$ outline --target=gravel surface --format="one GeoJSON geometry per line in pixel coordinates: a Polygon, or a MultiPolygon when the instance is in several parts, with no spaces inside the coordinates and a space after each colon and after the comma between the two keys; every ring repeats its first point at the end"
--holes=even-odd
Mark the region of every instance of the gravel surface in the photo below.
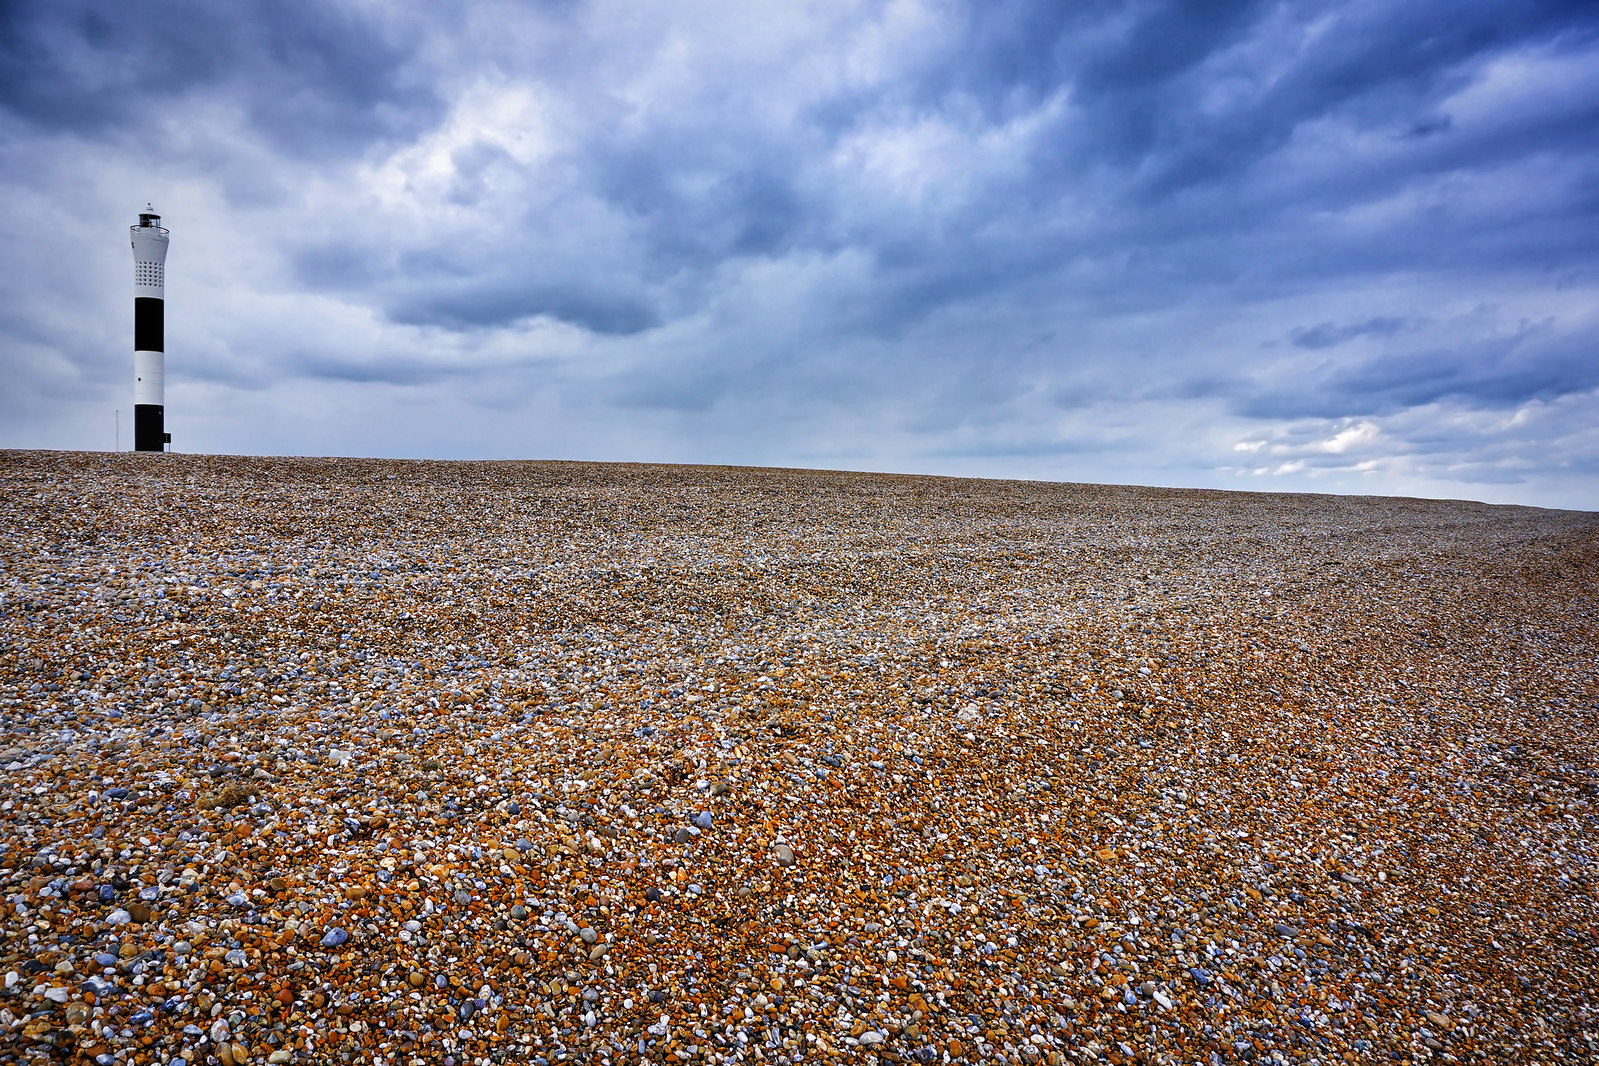
{"type": "Polygon", "coordinates": [[[515,462],[457,463],[0,452],[0,1059],[106,1063],[885,1062],[1589,1062],[1599,1041],[1594,849],[1599,783],[1599,515],[1452,502],[1211,492],[726,468],[515,462]]]}

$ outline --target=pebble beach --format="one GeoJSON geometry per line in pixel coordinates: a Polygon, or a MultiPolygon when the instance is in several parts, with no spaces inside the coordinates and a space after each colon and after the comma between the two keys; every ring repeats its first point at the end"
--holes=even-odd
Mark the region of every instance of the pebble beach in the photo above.
{"type": "Polygon", "coordinates": [[[443,462],[8,451],[0,465],[0,1063],[184,1064],[329,1063],[1099,1063],[1590,1062],[1599,1060],[1599,514],[1448,501],[1183,490],[787,470],[557,462],[443,462]]]}

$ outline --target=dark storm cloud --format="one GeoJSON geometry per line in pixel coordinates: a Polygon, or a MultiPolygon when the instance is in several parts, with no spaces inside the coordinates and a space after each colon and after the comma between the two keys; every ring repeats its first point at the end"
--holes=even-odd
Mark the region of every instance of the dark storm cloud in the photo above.
{"type": "Polygon", "coordinates": [[[1016,85],[1037,96],[1043,83],[1070,90],[1084,122],[1041,148],[1041,174],[1105,164],[1131,173],[1133,192],[1159,200],[1188,185],[1229,179],[1282,146],[1304,125],[1340,111],[1359,125],[1380,128],[1401,120],[1407,133],[1446,131],[1452,123],[1434,110],[1441,94],[1458,87],[1473,66],[1519,46],[1562,39],[1576,45],[1592,40],[1594,11],[1566,4],[1434,3],[1403,4],[1309,3],[1290,6],[1249,3],[1190,4],[1166,3],[1128,4],[1051,19],[1058,34],[1047,55],[1035,44],[1030,74],[1007,83],[1005,63],[977,64],[994,79],[981,87],[987,96],[1008,98],[1016,85]]]}
{"type": "Polygon", "coordinates": [[[1511,333],[1459,342],[1444,348],[1386,350],[1296,370],[1284,380],[1259,390],[1235,384],[1228,392],[1237,397],[1237,410],[1255,417],[1337,417],[1384,414],[1454,399],[1487,408],[1504,408],[1599,388],[1599,359],[1595,359],[1591,337],[1554,337],[1548,322],[1525,324],[1511,333]]]}
{"type": "Polygon", "coordinates": [[[1318,350],[1333,347],[1362,336],[1369,335],[1387,337],[1416,325],[1415,321],[1405,318],[1388,316],[1369,319],[1363,322],[1348,324],[1340,326],[1330,322],[1324,322],[1312,327],[1295,329],[1290,332],[1290,339],[1295,346],[1312,350],[1318,350]]]}
{"type": "Polygon", "coordinates": [[[316,0],[245,0],[220,5],[199,0],[163,0],[133,4],[104,0],[54,0],[48,3],[9,3],[0,8],[0,107],[42,131],[103,135],[114,132],[147,136],[168,117],[168,107],[193,94],[221,94],[237,102],[254,127],[284,152],[299,155],[358,151],[369,139],[406,135],[436,118],[439,102],[411,62],[419,31],[316,0]]]}
{"type": "Polygon", "coordinates": [[[630,375],[628,379],[617,383],[611,399],[621,408],[651,409],[689,413],[707,411],[715,405],[728,385],[728,373],[715,368],[677,367],[665,373],[630,375]]]}
{"type": "Polygon", "coordinates": [[[407,359],[382,358],[363,361],[347,355],[333,355],[315,352],[298,352],[290,355],[284,360],[295,373],[322,380],[363,384],[418,385],[434,383],[449,377],[474,374],[474,368],[464,367],[449,368],[436,363],[407,359]]]}
{"type": "Polygon", "coordinates": [[[501,326],[543,316],[559,320],[598,334],[624,336],[640,333],[660,323],[658,311],[648,302],[602,285],[583,286],[567,284],[515,280],[492,288],[479,283],[453,290],[447,285],[438,285],[428,294],[418,294],[387,310],[390,318],[399,323],[467,329],[501,326]]]}
{"type": "MultiPolygon", "coordinates": [[[[1574,152],[1583,114],[1534,117],[1492,138],[1461,137],[1337,180],[1300,172],[1244,202],[1233,189],[1308,124],[1336,117],[1358,129],[1389,129],[1397,141],[1421,125],[1440,129],[1439,100],[1495,55],[1532,42],[1588,40],[1592,27],[1558,5],[1446,5],[1105,3],[1084,5],[972,4],[955,41],[897,80],[823,91],[781,125],[765,127],[753,103],[762,87],[738,83],[696,97],[692,111],[649,99],[618,109],[601,65],[591,76],[571,66],[549,88],[576,112],[591,110],[601,117],[562,149],[562,187],[601,208],[624,232],[627,249],[596,274],[592,253],[573,243],[550,244],[548,215],[530,209],[511,224],[528,237],[521,256],[559,261],[563,278],[518,268],[498,241],[464,245],[447,268],[432,274],[423,257],[406,254],[406,235],[371,234],[375,247],[307,250],[301,263],[306,280],[324,281],[343,270],[352,290],[403,290],[379,301],[396,322],[460,329],[500,327],[544,314],[602,334],[631,335],[701,308],[712,275],[739,260],[858,250],[874,265],[867,284],[826,311],[837,329],[892,333],[944,307],[986,297],[1078,262],[1100,275],[1124,256],[1138,256],[1149,291],[1188,279],[1224,280],[1256,267],[1261,251],[1312,283],[1321,272],[1282,247],[1239,248],[1253,230],[1265,242],[1289,239],[1297,215],[1388,195],[1422,176],[1544,152],[1574,152]],[[817,171],[817,157],[891,120],[946,120],[975,103],[989,128],[1049,109],[1051,99],[1066,102],[1016,146],[1020,171],[974,185],[936,210],[864,211],[848,174],[817,171]],[[1088,182],[1094,219],[1062,227],[1062,198],[1088,182]]],[[[375,116],[422,125],[435,116],[403,45],[423,30],[355,26],[348,15],[313,17],[282,46],[271,44],[302,21],[255,12],[262,33],[214,32],[223,52],[273,79],[303,82],[296,94],[257,93],[256,108],[292,107],[293,100],[320,100],[329,115],[375,116]]],[[[490,170],[501,167],[510,181],[536,185],[546,176],[518,165],[500,145],[480,140],[453,151],[452,203],[482,205],[490,170]]],[[[1378,268],[1426,253],[1416,241],[1377,241],[1352,255],[1378,268]]],[[[541,78],[535,59],[498,58],[503,73],[541,78]]]]}
{"type": "Polygon", "coordinates": [[[702,130],[672,122],[644,137],[617,143],[601,138],[586,146],[587,156],[581,160],[591,191],[631,222],[644,242],[640,268],[656,276],[703,268],[733,257],[779,255],[793,246],[820,205],[807,203],[792,182],[800,163],[758,143],[733,140],[747,133],[741,130],[702,130]]]}

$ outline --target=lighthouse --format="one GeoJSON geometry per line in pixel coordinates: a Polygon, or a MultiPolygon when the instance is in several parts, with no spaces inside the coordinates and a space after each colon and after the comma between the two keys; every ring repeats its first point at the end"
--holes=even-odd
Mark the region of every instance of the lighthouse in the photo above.
{"type": "Polygon", "coordinates": [[[134,451],[162,451],[171,438],[164,428],[164,265],[169,243],[169,231],[160,226],[160,217],[148,203],[137,224],[129,228],[135,265],[134,292],[134,451]]]}

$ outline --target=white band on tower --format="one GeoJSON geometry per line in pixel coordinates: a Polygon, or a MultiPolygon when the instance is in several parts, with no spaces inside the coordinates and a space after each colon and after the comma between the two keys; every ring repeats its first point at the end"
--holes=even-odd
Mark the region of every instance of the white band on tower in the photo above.
{"type": "Polygon", "coordinates": [[[164,408],[164,353],[159,351],[135,351],[134,356],[135,381],[134,386],[134,404],[160,406],[164,408]]]}

